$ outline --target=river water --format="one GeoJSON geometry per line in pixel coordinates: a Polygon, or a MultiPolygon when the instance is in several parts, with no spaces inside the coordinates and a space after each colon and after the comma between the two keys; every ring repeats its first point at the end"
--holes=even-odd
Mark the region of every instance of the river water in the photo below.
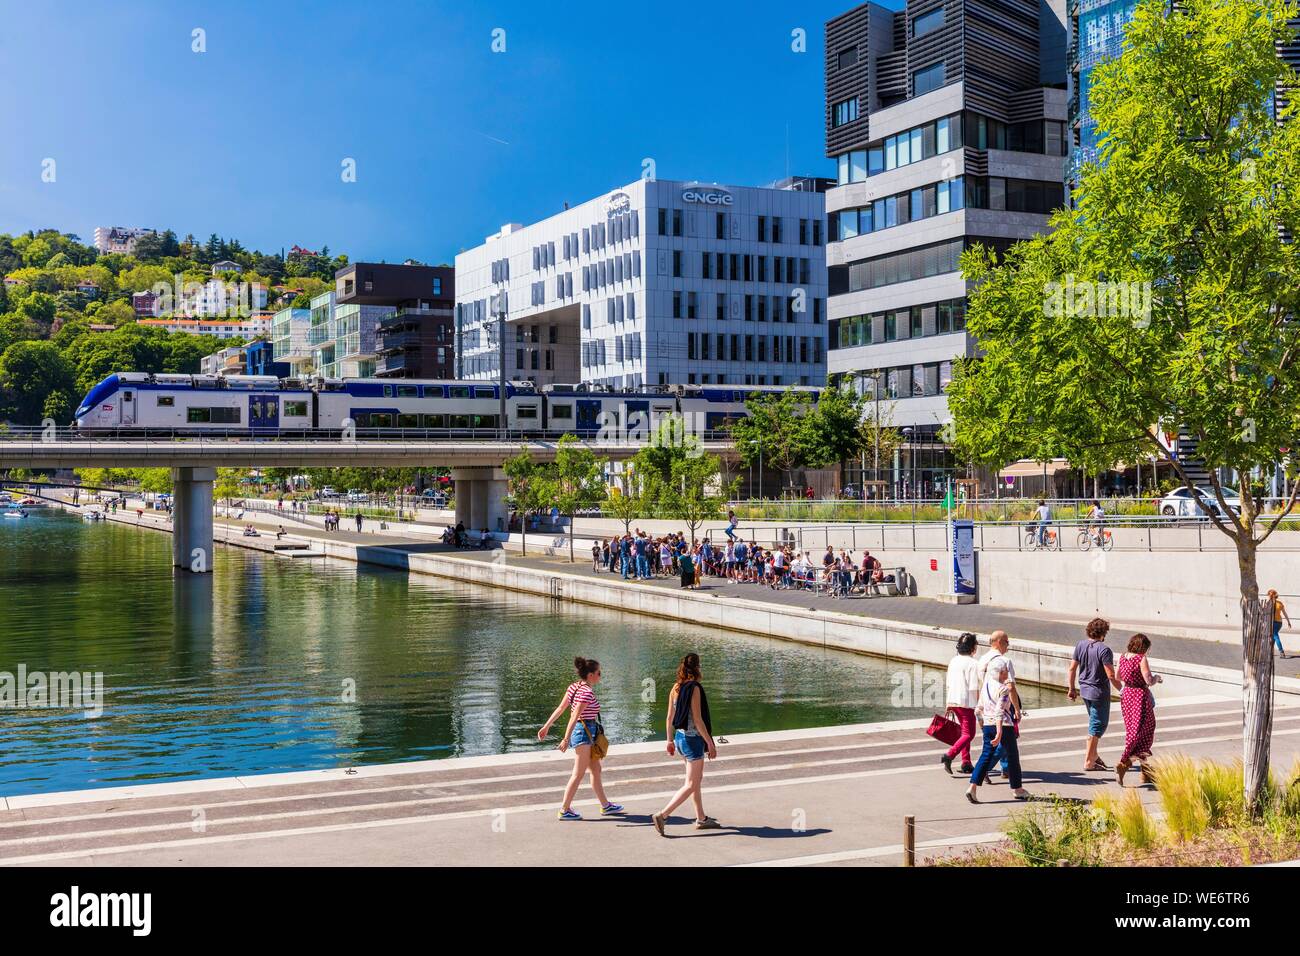
{"type": "Polygon", "coordinates": [[[934,697],[915,694],[941,675],[904,664],[561,603],[432,578],[317,559],[280,559],[233,548],[219,549],[212,575],[172,574],[168,536],[111,523],[86,524],[73,516],[38,508],[26,520],[0,520],[0,674],[70,672],[103,673],[103,714],[65,707],[33,707],[31,697],[0,706],[0,794],[7,795],[159,781],[334,767],[527,750],[547,745],[534,736],[571,679],[574,655],[600,659],[605,678],[597,689],[612,742],[643,741],[663,734],[665,698],[679,657],[694,649],[703,659],[716,733],[727,734],[896,719],[933,713],[934,697]]]}

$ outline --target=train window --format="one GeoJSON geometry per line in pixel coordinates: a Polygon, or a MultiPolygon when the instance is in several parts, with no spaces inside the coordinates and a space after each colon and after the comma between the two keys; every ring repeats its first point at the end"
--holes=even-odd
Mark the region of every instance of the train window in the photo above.
{"type": "Polygon", "coordinates": [[[214,407],[210,409],[212,423],[238,424],[241,420],[240,408],[214,407]]]}
{"type": "Polygon", "coordinates": [[[398,426],[402,428],[416,428],[420,427],[420,416],[417,414],[398,414],[398,426]]]}
{"type": "Polygon", "coordinates": [[[449,398],[467,398],[471,397],[471,390],[469,386],[449,386],[449,398]]]}
{"type": "Polygon", "coordinates": [[[207,423],[211,421],[211,408],[191,407],[187,409],[187,423],[207,423]]]}
{"type": "Polygon", "coordinates": [[[308,405],[307,401],[303,401],[285,400],[283,407],[285,417],[305,417],[308,413],[308,405]]]}
{"type": "Polygon", "coordinates": [[[394,393],[394,387],[390,385],[384,385],[383,388],[383,393],[385,397],[392,397],[394,393]]]}
{"type": "Polygon", "coordinates": [[[490,387],[476,387],[474,390],[475,397],[480,398],[491,398],[495,397],[495,389],[490,387]]]}
{"type": "Polygon", "coordinates": [[[573,406],[566,404],[553,404],[551,407],[551,417],[554,419],[572,419],[573,415],[573,406]]]}
{"type": "Polygon", "coordinates": [[[157,397],[157,406],[162,407],[174,407],[174,396],[167,396],[161,395],[157,397]]]}
{"type": "Polygon", "coordinates": [[[498,427],[498,415],[473,415],[473,428],[494,429],[498,427]]]}
{"type": "Polygon", "coordinates": [[[538,418],[538,410],[537,406],[519,406],[517,410],[517,416],[521,419],[529,419],[534,420],[538,418]]]}
{"type": "Polygon", "coordinates": [[[450,427],[453,429],[468,429],[470,427],[471,417],[468,415],[454,414],[448,416],[450,427]]]}
{"type": "Polygon", "coordinates": [[[446,416],[441,414],[426,414],[421,416],[424,428],[433,429],[442,429],[446,427],[446,416]]]}
{"type": "Polygon", "coordinates": [[[392,427],[392,422],[393,416],[388,413],[384,413],[372,412],[369,417],[370,419],[370,427],[381,428],[387,428],[392,427]]]}
{"type": "Polygon", "coordinates": [[[123,401],[131,401],[133,398],[133,391],[125,391],[123,394],[123,401]]]}
{"type": "Polygon", "coordinates": [[[418,387],[411,385],[400,385],[396,387],[397,389],[397,397],[418,397],[418,387]]]}

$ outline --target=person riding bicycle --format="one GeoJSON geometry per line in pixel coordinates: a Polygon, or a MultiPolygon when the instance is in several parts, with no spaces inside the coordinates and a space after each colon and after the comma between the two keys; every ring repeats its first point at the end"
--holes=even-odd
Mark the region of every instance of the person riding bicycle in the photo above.
{"type": "Polygon", "coordinates": [[[1037,539],[1040,546],[1047,547],[1047,533],[1051,518],[1051,511],[1043,499],[1039,499],[1037,503],[1036,514],[1037,521],[1035,530],[1037,539]]]}
{"type": "Polygon", "coordinates": [[[1105,516],[1105,512],[1099,501],[1094,500],[1090,511],[1087,517],[1087,529],[1091,538],[1098,546],[1102,546],[1105,516]]]}

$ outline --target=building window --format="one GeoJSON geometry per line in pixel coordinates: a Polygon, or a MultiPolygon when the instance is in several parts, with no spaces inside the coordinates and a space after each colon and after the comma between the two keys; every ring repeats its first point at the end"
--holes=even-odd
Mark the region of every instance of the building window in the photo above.
{"type": "Polygon", "coordinates": [[[854,97],[834,104],[832,115],[832,127],[839,127],[854,121],[858,118],[858,99],[854,97]]]}
{"type": "Polygon", "coordinates": [[[912,38],[920,37],[942,26],[945,21],[945,10],[942,6],[916,17],[912,20],[912,38]]]}
{"type": "Polygon", "coordinates": [[[858,51],[856,45],[839,51],[837,55],[837,69],[843,70],[856,64],[858,60],[858,51]]]}

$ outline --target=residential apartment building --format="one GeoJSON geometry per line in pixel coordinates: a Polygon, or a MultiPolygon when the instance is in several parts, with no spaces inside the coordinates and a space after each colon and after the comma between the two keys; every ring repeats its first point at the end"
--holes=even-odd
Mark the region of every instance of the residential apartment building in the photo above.
{"type": "Polygon", "coordinates": [[[95,227],[93,243],[101,254],[117,253],[128,255],[133,254],[136,242],[142,236],[156,234],[156,230],[148,228],[131,228],[114,226],[104,227],[95,227]]]}
{"type": "Polygon", "coordinates": [[[339,304],[334,290],[312,297],[307,340],[316,374],[325,378],[375,377],[377,361],[377,330],[383,319],[396,311],[392,306],[363,305],[355,302],[339,304]]]}
{"type": "Polygon", "coordinates": [[[215,277],[204,283],[185,283],[175,310],[176,314],[193,317],[221,316],[233,318],[266,308],[268,301],[268,291],[261,283],[227,282],[215,277]]]}
{"type": "Polygon", "coordinates": [[[276,312],[273,317],[271,339],[273,360],[288,365],[288,377],[305,378],[314,372],[314,351],[308,344],[308,340],[312,314],[310,309],[287,307],[276,312]]]}
{"type": "Polygon", "coordinates": [[[1067,25],[1063,0],[910,0],[897,12],[869,2],[826,23],[826,150],[837,166],[836,185],[826,195],[829,224],[829,374],[875,398],[882,419],[904,430],[905,445],[883,473],[867,477],[892,483],[894,493],[933,494],[951,461],[939,435],[948,417],[946,394],[955,358],[974,354],[977,345],[965,331],[967,285],[959,269],[959,255],[976,242],[1000,251],[1047,228],[1048,213],[1064,203],[1064,172],[1070,145],[1066,81],[1067,25]]]}
{"type": "Polygon", "coordinates": [[[202,335],[212,335],[221,338],[241,338],[247,340],[269,336],[271,329],[271,317],[269,313],[260,312],[244,318],[228,319],[199,319],[176,317],[141,319],[136,324],[149,328],[159,328],[169,332],[183,332],[202,335]]]}
{"type": "Polygon", "coordinates": [[[455,271],[450,266],[430,266],[414,263],[390,264],[352,263],[336,273],[336,301],[339,305],[378,306],[390,307],[392,311],[381,315],[376,330],[376,353],[375,374],[380,377],[446,379],[455,377],[454,344],[455,271]]]}
{"type": "Polygon", "coordinates": [[[456,350],[459,378],[496,381],[504,355],[506,378],[548,383],[584,383],[615,389],[681,384],[821,385],[826,377],[826,231],[823,181],[799,178],[761,188],[662,180],[638,180],[528,226],[511,223],[456,259],[456,350]]]}

